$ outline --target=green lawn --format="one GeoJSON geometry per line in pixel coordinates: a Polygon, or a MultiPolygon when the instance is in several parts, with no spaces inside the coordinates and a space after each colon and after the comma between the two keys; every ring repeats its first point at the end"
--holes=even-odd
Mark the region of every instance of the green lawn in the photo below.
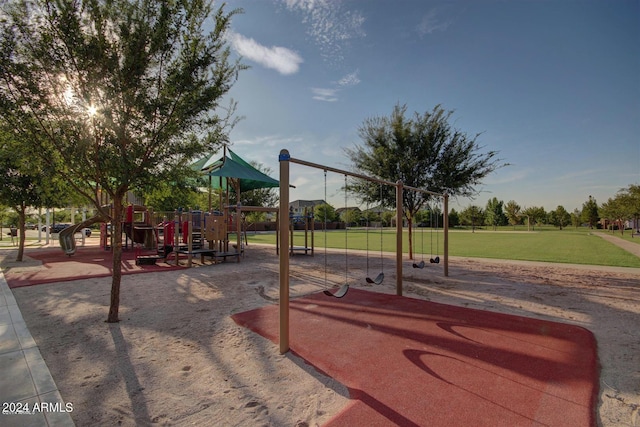
{"type": "MultiPolygon", "coordinates": [[[[556,229],[542,229],[531,232],[513,232],[506,227],[499,231],[477,230],[473,233],[469,230],[454,230],[449,233],[449,255],[454,256],[520,260],[629,267],[640,268],[640,259],[584,229],[566,229],[561,231],[556,229]]],[[[422,252],[427,257],[441,255],[443,250],[443,231],[431,233],[429,229],[418,229],[414,236],[414,248],[415,258],[420,259],[422,252]]],[[[367,250],[367,238],[370,252],[378,252],[380,248],[380,232],[372,230],[368,233],[360,229],[350,229],[346,235],[349,249],[367,250]]],[[[331,248],[345,248],[345,230],[326,232],[327,246],[331,248]]],[[[383,234],[383,251],[388,252],[395,252],[395,230],[385,230],[383,234]]],[[[249,233],[249,242],[275,244],[275,233],[261,234],[256,235],[249,233]]],[[[315,231],[315,248],[323,248],[325,243],[325,232],[315,231]]],[[[303,246],[303,232],[295,232],[294,245],[303,246]]],[[[404,252],[409,253],[406,229],[403,238],[404,252]]]]}

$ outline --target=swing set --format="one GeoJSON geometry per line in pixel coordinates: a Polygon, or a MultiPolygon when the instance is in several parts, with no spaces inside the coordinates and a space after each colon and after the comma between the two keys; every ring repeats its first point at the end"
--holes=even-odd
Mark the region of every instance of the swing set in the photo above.
{"type": "MultiPolygon", "coordinates": [[[[366,282],[372,284],[381,285],[384,279],[384,269],[383,246],[383,230],[381,225],[380,229],[380,262],[381,272],[377,275],[375,279],[371,279],[369,275],[369,217],[367,217],[366,238],[367,262],[367,273],[366,282]]],[[[382,183],[380,183],[380,195],[379,200],[382,200],[382,183]]],[[[367,206],[367,211],[369,210],[367,206]]]]}
{"type": "MultiPolygon", "coordinates": [[[[434,223],[433,218],[434,214],[434,210],[431,206],[429,209],[430,239],[430,258],[429,262],[433,264],[440,264],[440,258],[438,254],[439,250],[439,245],[438,218],[439,214],[437,211],[435,215],[436,251],[436,256],[434,257],[433,245],[434,223]]],[[[421,261],[418,263],[413,263],[413,268],[422,269],[426,266],[424,259],[424,227],[421,227],[420,236],[421,234],[421,261]]]]}
{"type": "MultiPolygon", "coordinates": [[[[348,246],[348,235],[347,228],[345,225],[345,282],[335,293],[328,290],[324,290],[325,295],[337,298],[341,298],[345,296],[349,290],[348,277],[348,254],[347,250],[348,246]]],[[[327,253],[327,214],[325,210],[324,219],[324,280],[325,288],[327,285],[328,260],[327,253]]],[[[324,170],[324,189],[325,203],[327,199],[327,170],[324,170]]],[[[347,177],[345,174],[345,209],[346,215],[348,218],[347,197],[347,177]]]]}
{"type": "MultiPolygon", "coordinates": [[[[382,244],[383,240],[382,227],[380,233],[380,256],[381,272],[372,280],[369,275],[369,223],[367,218],[366,238],[367,262],[367,274],[365,280],[367,283],[379,285],[383,283],[384,277],[382,244]]],[[[328,290],[324,290],[325,295],[337,298],[341,298],[345,296],[349,290],[348,277],[348,227],[345,225],[345,282],[337,291],[333,292],[328,290]]],[[[325,249],[324,260],[324,270],[325,276],[324,278],[325,286],[327,286],[327,272],[328,268],[327,255],[327,217],[325,213],[324,218],[324,245],[325,249]]],[[[348,195],[347,197],[347,175],[344,176],[345,182],[344,186],[345,198],[345,213],[347,219],[349,216],[349,209],[347,206],[348,195]]],[[[324,170],[325,202],[327,199],[327,170],[324,170]]],[[[380,184],[381,192],[382,196],[382,184],[380,184]]]]}
{"type": "MultiPolygon", "coordinates": [[[[396,294],[402,297],[403,289],[402,282],[403,260],[403,191],[411,191],[443,198],[443,269],[444,275],[448,277],[448,195],[404,185],[400,179],[395,183],[302,160],[291,157],[288,151],[284,149],[279,154],[280,191],[279,204],[279,240],[284,247],[289,247],[289,215],[290,167],[291,163],[313,168],[323,170],[325,178],[325,202],[327,194],[326,184],[328,171],[344,175],[345,179],[345,209],[347,204],[347,176],[379,184],[381,193],[383,185],[394,186],[396,191],[396,294]]],[[[279,251],[279,325],[280,352],[284,355],[289,349],[289,307],[290,263],[289,254],[285,251],[279,251]]],[[[348,275],[348,232],[345,226],[345,283],[333,292],[325,289],[324,294],[334,298],[343,298],[349,290],[348,275]]],[[[367,233],[367,275],[365,279],[367,283],[381,284],[384,279],[382,243],[383,237],[383,231],[381,227],[380,236],[380,250],[381,272],[373,279],[369,276],[368,237],[367,233]]],[[[327,267],[326,214],[325,217],[325,286],[327,286],[327,267]]],[[[439,263],[440,257],[433,258],[433,263],[439,263]]]]}

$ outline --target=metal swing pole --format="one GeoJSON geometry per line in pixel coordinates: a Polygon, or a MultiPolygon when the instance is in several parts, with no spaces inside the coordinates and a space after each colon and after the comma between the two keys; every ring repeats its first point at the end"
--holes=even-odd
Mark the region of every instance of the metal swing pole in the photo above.
{"type": "Polygon", "coordinates": [[[289,245],[289,192],[290,170],[290,154],[286,149],[282,149],[279,156],[280,170],[279,182],[280,180],[279,221],[279,239],[284,250],[279,251],[279,311],[279,345],[280,353],[283,354],[289,351],[289,253],[288,249],[289,245]]]}
{"type": "Polygon", "coordinates": [[[448,268],[449,266],[449,259],[448,255],[449,251],[449,230],[448,207],[448,201],[449,195],[444,193],[443,210],[443,231],[444,237],[443,241],[443,245],[444,271],[444,276],[448,278],[449,274],[448,268]]]}
{"type": "Polygon", "coordinates": [[[403,211],[403,184],[401,180],[396,181],[396,294],[401,297],[403,292],[402,287],[402,273],[403,269],[402,238],[403,229],[402,225],[403,211]]]}

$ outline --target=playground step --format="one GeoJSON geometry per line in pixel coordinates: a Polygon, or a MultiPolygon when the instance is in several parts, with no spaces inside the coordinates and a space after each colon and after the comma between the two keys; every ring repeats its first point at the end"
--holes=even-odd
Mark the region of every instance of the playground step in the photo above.
{"type": "Polygon", "coordinates": [[[157,260],[164,259],[164,257],[160,255],[148,255],[144,256],[137,256],[136,259],[136,265],[155,265],[157,260]]]}

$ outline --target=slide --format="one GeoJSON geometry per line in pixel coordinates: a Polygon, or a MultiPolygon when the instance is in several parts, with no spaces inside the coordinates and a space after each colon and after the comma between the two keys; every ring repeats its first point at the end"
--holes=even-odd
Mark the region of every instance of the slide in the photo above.
{"type": "Polygon", "coordinates": [[[76,251],[75,233],[80,231],[84,228],[86,228],[97,222],[103,222],[107,220],[101,216],[96,216],[91,218],[77,224],[74,224],[66,228],[59,233],[59,239],[60,245],[65,254],[69,256],[73,255],[76,251]]]}

